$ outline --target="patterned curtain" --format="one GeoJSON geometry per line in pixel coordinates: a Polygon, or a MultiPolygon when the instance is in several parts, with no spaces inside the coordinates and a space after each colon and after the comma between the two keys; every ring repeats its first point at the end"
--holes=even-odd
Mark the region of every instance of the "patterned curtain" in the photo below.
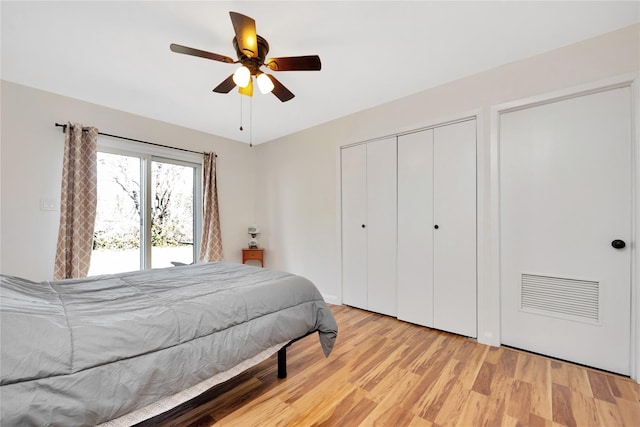
{"type": "Polygon", "coordinates": [[[68,123],[65,130],[65,144],[63,166],[60,212],[60,223],[55,261],[54,280],[70,278],[86,277],[89,269],[92,249],[97,200],[97,155],[96,151],[98,131],[95,127],[84,128],[79,124],[68,123]]]}
{"type": "Polygon", "coordinates": [[[204,152],[204,180],[203,197],[204,211],[202,237],[199,258],[199,262],[223,261],[223,253],[218,205],[216,174],[216,157],[215,153],[208,153],[204,152]]]}

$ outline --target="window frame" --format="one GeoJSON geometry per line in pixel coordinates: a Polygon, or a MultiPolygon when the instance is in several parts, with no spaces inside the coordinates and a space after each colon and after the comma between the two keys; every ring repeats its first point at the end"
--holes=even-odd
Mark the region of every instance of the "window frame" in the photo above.
{"type": "Polygon", "coordinates": [[[200,251],[202,231],[203,205],[202,196],[203,166],[203,156],[197,153],[187,152],[180,150],[126,141],[115,141],[108,137],[98,136],[97,151],[112,154],[139,158],[141,163],[140,177],[141,187],[141,207],[144,218],[141,218],[140,243],[140,271],[152,268],[151,250],[151,219],[152,193],[151,189],[152,173],[151,162],[156,161],[194,168],[193,237],[193,263],[197,262],[200,251]]]}

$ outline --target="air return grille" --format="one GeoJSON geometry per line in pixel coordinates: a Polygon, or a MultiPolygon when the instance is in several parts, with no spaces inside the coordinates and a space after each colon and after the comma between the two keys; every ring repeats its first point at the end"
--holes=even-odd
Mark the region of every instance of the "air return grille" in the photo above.
{"type": "Polygon", "coordinates": [[[521,310],[527,311],[591,323],[599,323],[599,282],[525,274],[522,274],[521,293],[521,310]]]}

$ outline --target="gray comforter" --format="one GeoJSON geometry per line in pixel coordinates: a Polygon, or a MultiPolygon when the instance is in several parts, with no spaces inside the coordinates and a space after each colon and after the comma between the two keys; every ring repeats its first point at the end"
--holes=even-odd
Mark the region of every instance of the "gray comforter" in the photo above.
{"type": "Polygon", "coordinates": [[[325,356],[330,353],[337,333],[337,323],[314,284],[300,276],[226,262],[196,265],[101,276],[78,280],[38,283],[10,276],[1,276],[1,336],[0,422],[1,426],[52,425],[94,425],[125,414],[198,383],[243,361],[272,346],[318,330],[325,356]]]}

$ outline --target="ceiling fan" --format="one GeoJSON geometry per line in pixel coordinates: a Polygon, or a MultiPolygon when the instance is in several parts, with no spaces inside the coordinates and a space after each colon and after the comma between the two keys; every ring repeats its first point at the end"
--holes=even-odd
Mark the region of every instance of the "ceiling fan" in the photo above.
{"type": "Polygon", "coordinates": [[[232,43],[237,54],[237,61],[227,56],[175,44],[170,45],[171,51],[227,63],[239,63],[243,65],[233,74],[220,83],[213,91],[219,93],[229,93],[234,87],[239,86],[239,92],[244,95],[253,96],[253,76],[255,76],[259,88],[262,93],[272,92],[280,101],[285,102],[296,96],[274,77],[259,70],[263,65],[273,71],[319,71],[321,67],[321,62],[318,55],[270,58],[265,60],[267,54],[269,50],[269,44],[264,38],[256,34],[255,20],[247,16],[234,12],[229,12],[235,33],[232,43]]]}

